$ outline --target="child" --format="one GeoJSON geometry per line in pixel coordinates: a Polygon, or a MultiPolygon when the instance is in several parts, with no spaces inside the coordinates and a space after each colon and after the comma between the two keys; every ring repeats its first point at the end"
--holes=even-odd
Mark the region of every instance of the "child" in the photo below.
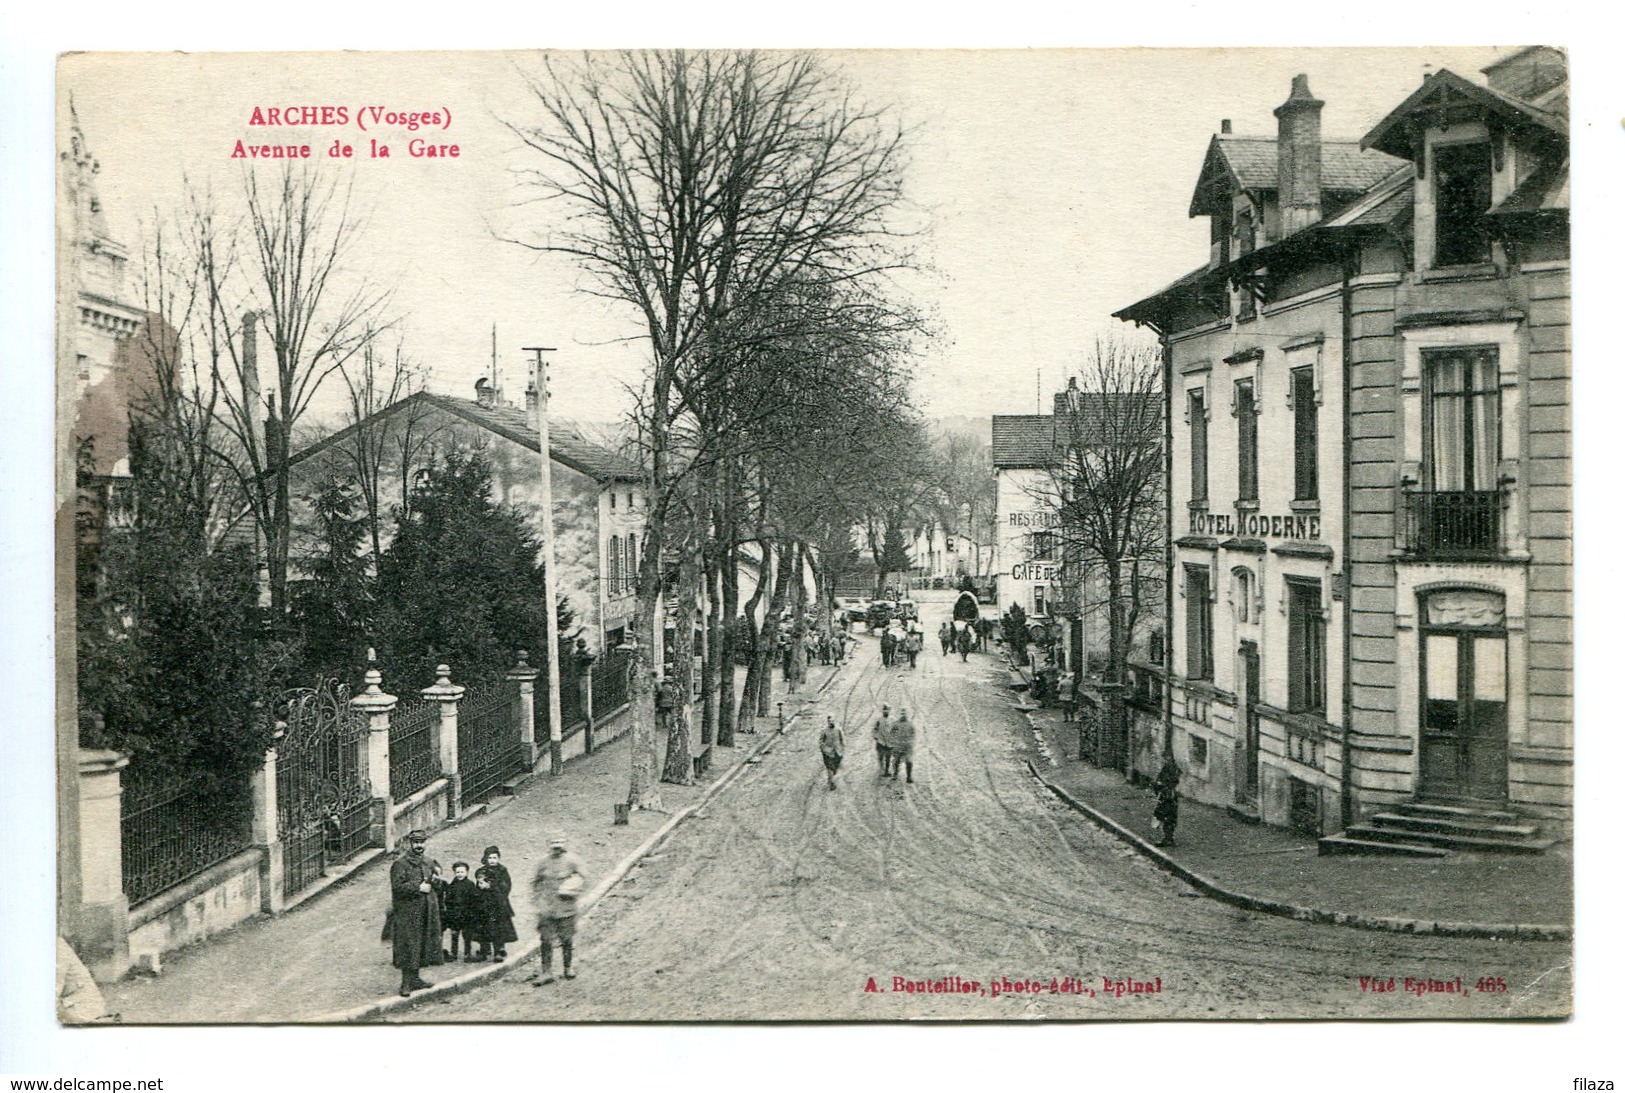
{"type": "Polygon", "coordinates": [[[483,866],[479,872],[486,876],[485,919],[486,933],[484,940],[492,950],[488,954],[493,961],[500,962],[506,958],[506,943],[519,939],[513,925],[514,911],[509,897],[512,889],[512,881],[508,870],[501,864],[499,847],[493,845],[486,848],[482,857],[483,866]]]}
{"type": "Polygon", "coordinates": [[[443,925],[450,933],[449,959],[454,961],[459,958],[459,939],[461,942],[461,955],[465,962],[472,962],[476,927],[482,911],[481,902],[484,898],[475,882],[469,876],[469,865],[459,860],[453,864],[453,878],[446,887],[444,895],[443,925]]]}

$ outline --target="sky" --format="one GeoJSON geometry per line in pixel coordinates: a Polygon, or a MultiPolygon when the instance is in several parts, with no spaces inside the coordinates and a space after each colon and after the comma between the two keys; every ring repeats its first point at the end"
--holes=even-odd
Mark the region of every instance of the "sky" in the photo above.
{"type": "MultiPolygon", "coordinates": [[[[1270,135],[1294,73],[1305,73],[1324,107],[1324,137],[1356,140],[1415,88],[1431,65],[1470,76],[1510,47],[1365,50],[885,50],[830,52],[826,61],[868,106],[888,111],[909,133],[905,191],[909,220],[923,224],[920,272],[901,278],[897,289],[934,320],[915,360],[917,405],[931,417],[1031,412],[1077,368],[1096,337],[1133,332],[1110,315],[1206,260],[1207,220],[1188,218],[1189,200],[1207,143],[1225,117],[1238,133],[1270,135]]],[[[582,269],[567,257],[537,254],[510,240],[542,238],[562,224],[565,208],[528,202],[516,173],[539,162],[504,123],[527,124],[539,115],[522,75],[540,72],[540,55],[488,53],[278,55],[225,54],[91,55],[63,59],[59,89],[72,96],[88,145],[101,163],[100,193],[113,233],[138,257],[155,221],[182,207],[188,189],[214,192],[228,207],[246,169],[269,175],[277,165],[231,159],[237,142],[309,143],[314,169],[349,186],[362,231],[347,259],[350,271],[390,290],[407,355],[430,367],[432,388],[465,397],[491,368],[493,324],[500,383],[517,400],[529,366],[522,346],[551,346],[555,413],[602,421],[621,413],[648,356],[634,309],[591,295],[582,269]],[[345,106],[350,125],[293,128],[250,125],[255,109],[320,104],[345,106]],[[441,130],[357,125],[375,107],[400,113],[442,111],[450,122],[441,130]],[[457,158],[412,158],[408,139],[458,145],[457,158]],[[355,148],[348,161],[325,155],[336,140],[355,148]],[[368,155],[375,138],[391,148],[388,160],[368,155]]]]}
{"type": "MultiPolygon", "coordinates": [[[[1610,318],[1617,309],[1617,256],[1625,247],[1618,179],[1625,178],[1625,78],[1608,9],[1496,0],[1449,6],[1390,0],[1319,6],[1267,0],[1241,6],[1162,0],[1096,6],[1012,0],[989,6],[822,0],[815,6],[717,0],[700,7],[649,0],[590,5],[348,7],[321,0],[247,6],[184,0],[162,6],[82,1],[12,6],[0,19],[0,305],[6,385],[0,414],[0,573],[8,604],[0,654],[8,668],[9,728],[0,737],[0,808],[13,831],[0,898],[0,1070],[44,1077],[168,1077],[165,1089],[280,1089],[291,1080],[456,1081],[487,1065],[503,1084],[528,1081],[536,1065],[577,1085],[657,1082],[662,1090],[757,1088],[805,1060],[832,1080],[931,1088],[985,1088],[1021,1081],[1257,1090],[1261,1075],[1293,1074],[1326,1091],[1426,1085],[1484,1091],[1568,1088],[1576,1074],[1618,1080],[1618,895],[1610,841],[1612,773],[1624,767],[1607,680],[1617,673],[1619,586],[1607,579],[1621,528],[1609,468],[1619,459],[1612,409],[1625,394],[1610,318]],[[935,217],[929,299],[945,333],[919,363],[921,406],[932,414],[1029,412],[1115,312],[1202,262],[1205,226],[1185,215],[1205,144],[1226,116],[1240,133],[1269,133],[1292,76],[1303,71],[1325,105],[1325,136],[1356,138],[1416,86],[1429,61],[1473,77],[1501,42],[1565,44],[1574,64],[1577,496],[1579,805],[1577,1017],[1563,1023],[1114,1025],[1108,1028],[373,1029],[360,1042],[337,1030],[254,1029],[61,1031],[50,1019],[51,959],[47,905],[54,860],[52,825],[52,376],[52,178],[57,55],[63,50],[393,50],[694,45],[943,47],[961,52],[845,54],[833,60],[871,102],[898,110],[918,131],[909,195],[935,217]],[[1349,44],[1409,47],[1433,41],[1474,46],[1354,53],[1349,44]],[[1117,47],[1114,52],[1048,53],[1033,46],[1117,47]],[[1191,52],[1137,51],[1148,43],[1193,47],[1191,52]],[[1250,50],[1310,43],[1338,50],[1250,50]]],[[[494,64],[344,54],[312,68],[239,54],[226,58],[164,56],[162,78],[81,83],[74,94],[104,173],[107,210],[134,249],[145,209],[175,200],[183,173],[230,182],[229,143],[246,134],[246,107],[265,96],[326,92],[403,104],[433,98],[456,107],[456,139],[471,150],[450,172],[397,163],[357,188],[373,210],[370,250],[403,305],[412,351],[436,366],[436,389],[467,394],[488,359],[495,320],[506,372],[521,367],[520,345],[554,345],[558,411],[595,421],[613,417],[642,361],[626,316],[583,300],[576,271],[491,242],[488,222],[507,216],[507,139],[482,112],[523,104],[494,64]]]]}

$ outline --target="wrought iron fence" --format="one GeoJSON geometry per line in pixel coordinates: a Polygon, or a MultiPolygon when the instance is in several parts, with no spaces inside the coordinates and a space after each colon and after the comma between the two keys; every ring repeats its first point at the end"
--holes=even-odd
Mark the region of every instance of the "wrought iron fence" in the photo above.
{"type": "Polygon", "coordinates": [[[139,904],[241,851],[250,844],[251,805],[246,778],[225,784],[208,772],[167,772],[143,770],[138,760],[124,771],[121,816],[121,859],[124,890],[130,905],[139,904]]]}
{"type": "Polygon", "coordinates": [[[468,804],[486,801],[503,782],[524,770],[528,762],[521,736],[519,684],[514,681],[498,679],[468,686],[460,703],[458,723],[458,756],[462,779],[461,799],[468,804]]]}
{"type": "Polygon", "coordinates": [[[318,879],[328,865],[345,861],[371,842],[371,788],[361,751],[367,729],[365,718],[349,708],[350,688],[330,679],[317,688],[298,688],[284,693],[278,707],[284,722],[283,735],[277,746],[278,834],[284,849],[284,889],[287,894],[297,893],[318,879]]]}
{"type": "Polygon", "coordinates": [[[627,704],[629,693],[629,670],[632,654],[617,649],[608,650],[592,664],[593,705],[595,721],[601,721],[627,704]]]}
{"type": "Polygon", "coordinates": [[[420,700],[404,700],[391,715],[390,730],[390,778],[391,794],[397,801],[406,798],[441,777],[442,773],[434,739],[434,727],[441,718],[440,702],[420,700]]]}
{"type": "MultiPolygon", "coordinates": [[[[563,735],[568,736],[573,729],[585,723],[586,711],[581,685],[582,674],[573,656],[566,650],[560,650],[565,653],[560,665],[560,709],[563,735]]],[[[546,675],[545,670],[536,689],[539,700],[537,726],[546,726],[546,675]]],[[[547,735],[545,729],[539,729],[539,735],[547,735]]]]}

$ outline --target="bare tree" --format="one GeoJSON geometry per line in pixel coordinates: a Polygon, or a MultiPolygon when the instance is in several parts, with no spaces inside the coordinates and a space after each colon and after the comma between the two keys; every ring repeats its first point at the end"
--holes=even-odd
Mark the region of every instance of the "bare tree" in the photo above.
{"type": "Polygon", "coordinates": [[[900,198],[901,134],[853,101],[844,87],[811,56],[727,52],[622,53],[612,64],[588,58],[570,67],[545,62],[545,72],[529,84],[543,115],[540,125],[510,127],[544,162],[524,180],[541,200],[563,199],[573,217],[552,233],[519,242],[579,260],[593,277],[594,292],[635,307],[651,349],[639,423],[649,475],[649,522],[637,581],[638,653],[633,674],[630,801],[634,807],[660,807],[653,670],[648,660],[663,616],[662,561],[667,549],[666,523],[695,466],[692,415],[741,362],[726,340],[734,312],[779,293],[787,282],[842,284],[873,276],[899,263],[887,217],[900,198]]]}
{"type": "Polygon", "coordinates": [[[1096,342],[1056,411],[1057,462],[1035,491],[1041,504],[1056,515],[1069,601],[1104,616],[1107,644],[1103,674],[1099,681],[1104,709],[1095,755],[1086,756],[1101,765],[1124,769],[1128,760],[1125,702],[1129,661],[1144,619],[1160,615],[1163,547],[1163,415],[1161,359],[1155,346],[1104,337],[1096,342]]]}
{"type": "Polygon", "coordinates": [[[323,182],[316,171],[289,165],[267,183],[251,170],[244,175],[245,226],[223,223],[209,204],[193,202],[193,237],[212,322],[228,333],[220,360],[222,422],[232,442],[219,450],[235,471],[263,539],[273,618],[285,615],[290,531],[290,451],[292,434],[326,380],[346,366],[385,326],[382,317],[389,298],[348,265],[361,225],[336,177],[323,182]],[[257,349],[259,328],[265,331],[272,367],[263,383],[257,349]]]}

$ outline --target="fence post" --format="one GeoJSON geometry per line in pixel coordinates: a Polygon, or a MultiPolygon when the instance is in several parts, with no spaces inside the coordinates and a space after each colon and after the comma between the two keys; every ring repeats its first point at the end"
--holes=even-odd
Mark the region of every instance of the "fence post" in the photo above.
{"type": "Polygon", "coordinates": [[[352,709],[368,718],[368,730],[365,743],[365,765],[373,797],[373,813],[370,833],[370,843],[388,848],[394,845],[393,820],[393,799],[390,784],[389,740],[390,730],[390,714],[397,704],[397,697],[381,692],[381,673],[375,668],[366,672],[364,690],[349,701],[352,709]]]}
{"type": "Polygon", "coordinates": [[[420,692],[425,701],[439,702],[440,718],[434,730],[434,746],[439,757],[442,772],[450,781],[447,811],[447,819],[454,817],[461,811],[461,777],[458,753],[458,704],[466,689],[449,681],[450,667],[442,663],[436,667],[436,683],[420,692]]]}
{"type": "Polygon", "coordinates": [[[263,763],[250,777],[252,810],[251,825],[251,843],[261,851],[260,879],[262,912],[270,914],[280,913],[284,906],[284,863],[278,823],[277,747],[283,735],[279,730],[271,748],[265,752],[263,763]]]}
{"type": "Polygon", "coordinates": [[[581,694],[583,712],[585,719],[583,748],[584,754],[591,755],[594,749],[594,734],[595,724],[593,698],[593,666],[596,658],[590,654],[583,656],[577,653],[578,664],[582,665],[578,682],[581,694]]]}
{"type": "Polygon", "coordinates": [[[528,651],[520,650],[518,664],[507,673],[507,679],[519,684],[521,738],[527,769],[534,770],[538,757],[535,730],[535,707],[534,703],[535,683],[540,671],[527,663],[528,651]]]}
{"type": "Polygon", "coordinates": [[[122,871],[121,770],[129,764],[128,757],[109,749],[82,750],[78,763],[80,842],[80,868],[83,903],[73,940],[83,961],[99,981],[110,982],[122,977],[129,968],[129,910],[124,891],[122,871]]]}

